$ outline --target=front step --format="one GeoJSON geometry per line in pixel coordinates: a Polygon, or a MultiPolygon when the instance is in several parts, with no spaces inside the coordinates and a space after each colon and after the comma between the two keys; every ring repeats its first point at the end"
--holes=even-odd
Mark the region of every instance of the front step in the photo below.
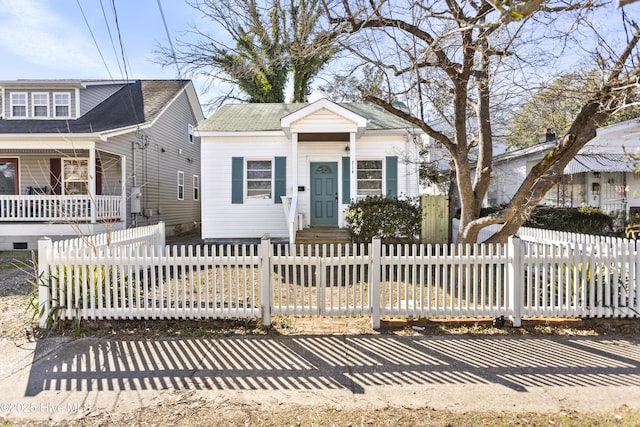
{"type": "Polygon", "coordinates": [[[330,227],[311,227],[296,232],[296,244],[343,244],[352,242],[349,231],[350,230],[330,227]]]}

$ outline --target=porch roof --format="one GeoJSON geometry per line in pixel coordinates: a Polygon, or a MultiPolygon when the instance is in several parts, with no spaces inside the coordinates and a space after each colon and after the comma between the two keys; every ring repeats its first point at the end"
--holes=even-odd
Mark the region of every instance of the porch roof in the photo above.
{"type": "Polygon", "coordinates": [[[600,154],[577,154],[565,168],[564,173],[567,174],[574,174],[588,172],[634,172],[635,168],[634,162],[626,156],[608,153],[604,153],[600,154]]]}
{"type": "MultiPolygon", "coordinates": [[[[228,104],[221,107],[210,117],[198,126],[198,130],[204,132],[245,132],[268,131],[282,131],[281,119],[311,104],[308,103],[285,104],[273,103],[251,103],[249,104],[228,104]]],[[[412,124],[394,115],[371,103],[335,103],[338,105],[368,120],[366,130],[386,130],[414,128],[412,124]]]]}

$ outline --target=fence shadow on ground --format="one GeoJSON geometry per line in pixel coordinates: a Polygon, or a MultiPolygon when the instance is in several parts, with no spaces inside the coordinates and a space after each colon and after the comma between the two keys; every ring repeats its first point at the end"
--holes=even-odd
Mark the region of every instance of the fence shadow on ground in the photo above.
{"type": "Polygon", "coordinates": [[[25,396],[36,396],[43,391],[95,391],[193,389],[216,390],[349,390],[355,394],[364,393],[367,387],[382,386],[445,384],[498,384],[521,393],[535,387],[628,386],[640,383],[640,348],[628,341],[585,337],[541,338],[496,337],[478,338],[447,336],[324,336],[242,336],[211,338],[172,338],[156,340],[109,340],[97,338],[80,339],[69,342],[52,354],[46,343],[38,342],[25,396]]]}

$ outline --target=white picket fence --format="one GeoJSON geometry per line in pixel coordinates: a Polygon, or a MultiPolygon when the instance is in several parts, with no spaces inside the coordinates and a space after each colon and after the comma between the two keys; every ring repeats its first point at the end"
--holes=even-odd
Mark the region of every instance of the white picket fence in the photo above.
{"type": "Polygon", "coordinates": [[[554,239],[547,241],[534,237],[512,238],[507,244],[441,245],[384,245],[377,238],[368,244],[334,245],[274,245],[267,238],[257,245],[245,245],[169,247],[163,245],[164,230],[146,228],[147,242],[142,233],[119,239],[111,238],[111,243],[86,245],[41,241],[39,249],[40,303],[43,310],[41,325],[45,326],[50,315],[63,319],[145,319],[260,318],[268,326],[272,315],[372,316],[372,326],[379,327],[381,317],[430,318],[489,318],[508,315],[517,327],[523,318],[550,317],[640,317],[640,295],[637,281],[640,264],[636,240],[572,236],[566,241],[554,239]]]}

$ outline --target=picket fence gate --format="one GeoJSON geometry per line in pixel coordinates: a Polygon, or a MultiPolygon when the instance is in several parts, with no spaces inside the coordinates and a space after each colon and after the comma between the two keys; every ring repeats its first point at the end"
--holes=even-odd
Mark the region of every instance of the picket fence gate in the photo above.
{"type": "Polygon", "coordinates": [[[260,318],[268,326],[273,315],[370,316],[373,328],[380,327],[380,318],[480,318],[509,317],[517,327],[523,318],[550,317],[639,317],[640,299],[637,281],[640,263],[636,241],[621,239],[549,241],[533,237],[511,238],[507,244],[441,245],[385,245],[378,238],[367,244],[327,245],[303,245],[273,244],[268,238],[255,245],[166,246],[158,243],[164,241],[164,223],[121,235],[92,241],[54,242],[46,238],[39,241],[40,323],[44,328],[51,319],[228,319],[260,318]]]}

